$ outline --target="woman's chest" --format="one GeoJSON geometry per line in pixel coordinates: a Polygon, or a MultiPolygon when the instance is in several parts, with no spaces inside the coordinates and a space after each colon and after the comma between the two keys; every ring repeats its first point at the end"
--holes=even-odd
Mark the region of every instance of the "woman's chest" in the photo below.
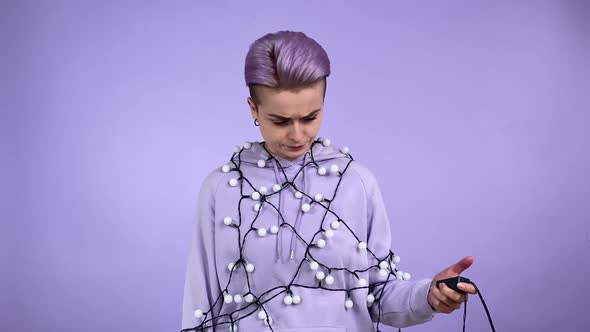
{"type": "Polygon", "coordinates": [[[267,289],[292,284],[315,286],[323,281],[325,287],[343,287],[355,282],[350,273],[361,270],[366,266],[367,259],[366,252],[359,247],[359,243],[366,241],[367,219],[365,192],[359,184],[339,177],[312,178],[308,175],[307,179],[297,179],[281,183],[280,191],[272,177],[251,178],[240,186],[220,188],[215,209],[216,219],[225,220],[231,219],[231,223],[218,223],[215,234],[215,255],[220,274],[220,282],[222,289],[233,278],[232,286],[236,292],[267,289]],[[227,267],[231,264],[235,265],[233,272],[227,267]]]}

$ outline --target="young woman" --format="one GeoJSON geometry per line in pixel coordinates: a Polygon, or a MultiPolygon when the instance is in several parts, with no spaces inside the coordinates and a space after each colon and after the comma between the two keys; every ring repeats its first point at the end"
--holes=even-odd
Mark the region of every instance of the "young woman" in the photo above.
{"type": "MultiPolygon", "coordinates": [[[[309,332],[375,331],[374,323],[402,327],[420,324],[431,320],[435,312],[449,313],[459,308],[467,296],[446,287],[437,288],[434,281],[458,275],[473,263],[471,256],[444,270],[432,279],[409,281],[409,273],[401,271],[400,258],[391,251],[390,225],[377,181],[369,169],[354,159],[346,146],[338,147],[328,139],[317,137],[321,127],[330,61],[325,51],[317,42],[300,32],[281,31],[263,36],[251,45],[245,61],[245,80],[251,94],[247,101],[252,117],[264,140],[235,147],[228,163],[209,174],[202,185],[192,247],[189,257],[185,284],[182,328],[186,331],[303,331],[309,332]]],[[[459,284],[466,293],[477,293],[471,284],[459,284]]]]}

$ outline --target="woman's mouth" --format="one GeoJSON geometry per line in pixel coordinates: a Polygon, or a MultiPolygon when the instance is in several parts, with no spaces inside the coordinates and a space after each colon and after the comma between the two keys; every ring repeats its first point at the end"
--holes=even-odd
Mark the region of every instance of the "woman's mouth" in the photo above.
{"type": "Polygon", "coordinates": [[[286,146],[286,148],[290,151],[298,151],[302,149],[303,149],[304,145],[299,145],[295,146],[286,146]]]}

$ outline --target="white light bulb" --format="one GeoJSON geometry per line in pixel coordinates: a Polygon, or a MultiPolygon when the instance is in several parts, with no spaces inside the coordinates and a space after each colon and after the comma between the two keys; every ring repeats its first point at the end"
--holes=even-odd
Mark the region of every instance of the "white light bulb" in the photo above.
{"type": "Polygon", "coordinates": [[[264,324],[268,326],[272,325],[273,324],[273,320],[272,317],[268,317],[264,320],[264,324]]]}
{"type": "Polygon", "coordinates": [[[331,174],[335,174],[338,173],[339,169],[339,166],[336,164],[334,164],[330,166],[330,172],[331,174]]]}
{"type": "Polygon", "coordinates": [[[361,287],[366,287],[367,285],[367,280],[363,278],[360,278],[358,281],[358,286],[361,287]]]}
{"type": "Polygon", "coordinates": [[[293,299],[290,295],[286,295],[283,300],[284,304],[289,305],[291,305],[293,303],[293,299]]]}
{"type": "Polygon", "coordinates": [[[311,207],[308,203],[304,203],[301,207],[302,211],[305,212],[309,212],[311,207]]]}
{"type": "Polygon", "coordinates": [[[329,285],[332,285],[334,282],[335,281],[333,276],[329,275],[325,277],[325,283],[329,285]]]}
{"type": "Polygon", "coordinates": [[[246,270],[248,273],[252,273],[255,269],[254,265],[250,263],[249,262],[246,266],[246,270]]]}
{"type": "Polygon", "coordinates": [[[198,309],[194,311],[194,317],[197,318],[197,319],[202,317],[203,315],[203,311],[199,309],[198,309]]]}
{"type": "Polygon", "coordinates": [[[273,225],[272,227],[271,225],[270,232],[270,233],[275,234],[277,234],[279,230],[279,227],[277,225],[273,225]]]}
{"type": "Polygon", "coordinates": [[[345,306],[347,309],[351,309],[352,308],[354,304],[353,304],[352,300],[348,299],[345,302],[345,306]]]}

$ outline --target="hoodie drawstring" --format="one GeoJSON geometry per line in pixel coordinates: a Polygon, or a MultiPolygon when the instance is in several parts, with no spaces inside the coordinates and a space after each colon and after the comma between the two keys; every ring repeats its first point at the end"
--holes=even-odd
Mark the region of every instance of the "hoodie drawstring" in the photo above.
{"type": "MultiPolygon", "coordinates": [[[[298,233],[300,226],[301,221],[303,214],[301,207],[298,210],[298,212],[295,223],[294,228],[295,226],[295,232],[292,233],[290,244],[290,259],[293,260],[295,259],[294,255],[297,247],[297,242],[299,241],[294,241],[296,236],[295,237],[296,232],[298,233]],[[295,244],[295,249],[294,247],[295,244]]],[[[303,185],[302,192],[306,193],[307,191],[307,181],[305,165],[307,154],[307,152],[304,156],[302,169],[303,185]]],[[[305,195],[302,199],[302,201],[306,199],[305,195]]]]}
{"type": "MultiPolygon", "coordinates": [[[[279,213],[277,217],[277,226],[279,227],[279,231],[275,240],[275,261],[279,261],[286,262],[283,258],[283,244],[282,231],[280,226],[282,222],[281,215],[284,211],[284,197],[283,188],[280,189],[278,208],[279,213]]],[[[297,248],[296,234],[299,230],[303,214],[301,207],[299,207],[293,228],[296,230],[292,232],[290,243],[290,260],[295,260],[295,252],[297,248]]],[[[303,156],[302,173],[303,188],[299,188],[301,192],[307,192],[308,184],[308,180],[306,173],[305,165],[308,157],[308,152],[303,156]]],[[[275,179],[279,184],[283,183],[281,175],[279,171],[279,163],[275,158],[272,162],[275,179]]],[[[284,179],[288,182],[288,177],[284,179]]],[[[306,199],[305,195],[302,200],[306,199]]]]}
{"type": "MultiPolygon", "coordinates": [[[[279,213],[277,216],[277,227],[279,227],[279,231],[277,234],[275,244],[275,261],[280,261],[282,257],[282,238],[280,230],[281,220],[281,211],[283,211],[283,190],[280,190],[279,195],[279,213]]],[[[279,161],[273,160],[272,165],[273,163],[273,168],[275,176],[277,183],[282,183],[277,165],[279,161]]]]}

